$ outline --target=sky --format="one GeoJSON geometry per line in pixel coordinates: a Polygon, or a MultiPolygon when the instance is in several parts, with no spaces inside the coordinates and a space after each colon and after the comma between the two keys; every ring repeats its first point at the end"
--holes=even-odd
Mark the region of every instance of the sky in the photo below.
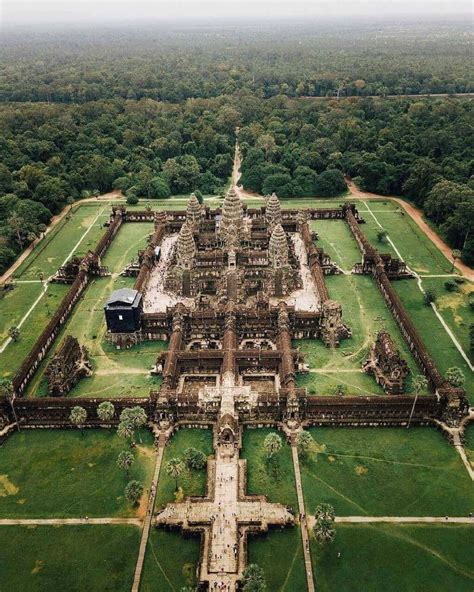
{"type": "Polygon", "coordinates": [[[165,20],[179,20],[184,18],[214,20],[240,17],[245,18],[264,18],[290,17],[300,18],[345,15],[369,15],[380,16],[393,14],[404,15],[421,15],[461,13],[469,13],[471,9],[471,0],[266,0],[81,0],[0,0],[0,24],[21,24],[73,22],[145,22],[165,20]]]}

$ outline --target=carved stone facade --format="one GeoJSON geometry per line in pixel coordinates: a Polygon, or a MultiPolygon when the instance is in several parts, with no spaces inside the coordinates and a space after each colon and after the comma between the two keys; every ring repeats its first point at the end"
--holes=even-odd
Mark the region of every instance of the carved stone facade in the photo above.
{"type": "Polygon", "coordinates": [[[374,375],[377,382],[384,390],[387,394],[394,395],[402,394],[404,391],[404,383],[405,379],[408,375],[409,371],[406,361],[400,357],[400,354],[387,331],[383,330],[377,334],[376,340],[371,349],[367,360],[362,367],[365,373],[374,375]]]}
{"type": "Polygon", "coordinates": [[[75,337],[68,335],[64,340],[47,367],[45,373],[48,383],[48,394],[51,396],[65,396],[78,383],[81,378],[92,374],[92,369],[87,350],[85,346],[81,346],[75,337]]]}

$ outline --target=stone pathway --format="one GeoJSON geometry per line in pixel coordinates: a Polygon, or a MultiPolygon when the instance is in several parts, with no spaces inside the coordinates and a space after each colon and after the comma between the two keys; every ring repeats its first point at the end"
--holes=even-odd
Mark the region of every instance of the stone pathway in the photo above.
{"type": "Polygon", "coordinates": [[[54,526],[81,525],[132,525],[141,526],[143,522],[141,519],[135,518],[115,518],[111,517],[97,518],[91,518],[82,517],[78,518],[72,518],[62,519],[58,518],[42,519],[0,519],[0,526],[43,526],[50,525],[54,526]]]}
{"type": "MultiPolygon", "coordinates": [[[[410,516],[406,517],[394,516],[339,516],[335,518],[335,523],[401,523],[399,524],[409,523],[454,524],[469,524],[474,525],[474,517],[454,517],[428,516],[416,517],[410,516]]],[[[313,516],[309,518],[309,523],[313,526],[315,521],[313,516]]]]}
{"type": "Polygon", "coordinates": [[[164,450],[164,436],[160,435],[158,443],[158,448],[154,471],[147,508],[146,516],[143,524],[143,528],[139,551],[134,576],[132,587],[132,592],[138,592],[141,578],[151,523],[153,516],[153,511],[155,504],[157,486],[164,450]]]}
{"type": "Polygon", "coordinates": [[[309,538],[308,521],[306,516],[303,492],[302,488],[299,461],[296,445],[292,444],[291,448],[294,468],[296,486],[300,516],[301,516],[301,531],[303,548],[307,583],[308,592],[314,592],[315,588],[310,550],[309,538]]]}

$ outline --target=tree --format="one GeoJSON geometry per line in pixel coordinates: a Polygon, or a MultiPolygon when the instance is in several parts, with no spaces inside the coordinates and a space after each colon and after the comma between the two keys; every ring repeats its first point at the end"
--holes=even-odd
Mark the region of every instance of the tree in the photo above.
{"type": "Polygon", "coordinates": [[[152,179],[150,183],[150,193],[149,197],[161,199],[170,197],[171,193],[170,187],[167,182],[163,177],[157,176],[152,179]]]}
{"type": "Polygon", "coordinates": [[[266,592],[267,588],[266,584],[264,571],[261,567],[256,564],[249,564],[244,570],[242,576],[242,588],[243,592],[266,592]]]}
{"type": "Polygon", "coordinates": [[[15,233],[16,239],[21,250],[23,250],[24,240],[22,233],[24,229],[25,223],[24,219],[15,212],[14,211],[7,221],[9,226],[13,231],[15,233]]]}
{"type": "Polygon", "coordinates": [[[303,430],[298,434],[296,442],[298,453],[304,457],[309,453],[314,446],[314,439],[308,431],[303,430]]]}
{"type": "Polygon", "coordinates": [[[69,418],[72,423],[81,429],[81,434],[84,435],[83,429],[82,429],[86,421],[87,417],[87,411],[83,407],[79,406],[74,406],[71,410],[69,418]]]}
{"type": "Polygon", "coordinates": [[[436,301],[436,295],[434,291],[435,290],[429,289],[427,290],[426,290],[423,296],[424,303],[428,306],[429,306],[436,301]]]}
{"type": "Polygon", "coordinates": [[[175,490],[178,490],[178,480],[185,468],[184,464],[181,459],[177,458],[171,458],[166,464],[165,468],[166,474],[175,480],[175,490]]]}
{"type": "Polygon", "coordinates": [[[316,540],[319,545],[323,546],[329,543],[333,542],[336,533],[334,528],[335,516],[334,508],[329,504],[324,503],[317,506],[315,513],[315,523],[313,530],[316,540]]]}
{"type": "Polygon", "coordinates": [[[323,197],[330,197],[339,195],[347,190],[347,186],[342,172],[336,169],[328,169],[316,177],[315,184],[315,195],[323,197]]]}
{"type": "Polygon", "coordinates": [[[141,483],[136,480],[132,480],[126,485],[125,490],[125,494],[126,498],[132,505],[136,505],[140,499],[143,494],[143,487],[141,483]]]}
{"type": "Polygon", "coordinates": [[[454,270],[456,260],[461,258],[462,254],[460,250],[458,249],[453,249],[452,254],[453,261],[451,271],[452,273],[454,270]]]}
{"type": "Polygon", "coordinates": [[[144,409],[140,406],[136,406],[132,408],[127,408],[122,411],[120,415],[120,423],[127,423],[134,431],[138,431],[139,440],[142,442],[140,428],[144,426],[148,421],[146,413],[144,409]]]}
{"type": "Polygon", "coordinates": [[[118,436],[127,440],[130,442],[130,445],[133,445],[133,440],[135,432],[133,426],[129,422],[125,421],[121,421],[117,428],[117,434],[118,436]]]}
{"type": "Polygon", "coordinates": [[[104,422],[109,422],[113,419],[115,412],[115,407],[110,401],[104,401],[98,405],[97,410],[97,415],[100,420],[104,422]]]}
{"type": "Polygon", "coordinates": [[[127,450],[124,450],[119,453],[117,460],[117,466],[122,469],[126,471],[127,479],[129,476],[129,470],[135,460],[135,457],[133,453],[127,450]]]}
{"type": "Polygon", "coordinates": [[[407,424],[407,429],[409,429],[414,412],[418,397],[421,392],[425,391],[428,387],[428,381],[424,375],[418,375],[414,378],[413,383],[415,390],[415,396],[408,423],[407,424]]]}
{"type": "Polygon", "coordinates": [[[128,190],[127,193],[126,201],[128,205],[134,205],[138,204],[139,200],[138,196],[131,190],[128,190]]]}
{"type": "Polygon", "coordinates": [[[446,379],[452,386],[457,387],[462,387],[465,382],[465,378],[464,374],[460,368],[456,367],[450,367],[446,372],[446,379]]]}
{"type": "Polygon", "coordinates": [[[274,458],[277,453],[281,450],[282,445],[282,441],[280,436],[276,432],[271,432],[266,436],[263,444],[266,455],[268,459],[274,458]]]}
{"type": "Polygon", "coordinates": [[[11,339],[15,342],[17,342],[20,336],[20,331],[18,327],[16,326],[11,326],[8,330],[8,334],[11,339]]]}
{"type": "Polygon", "coordinates": [[[207,460],[206,455],[201,451],[193,447],[189,447],[184,450],[183,458],[185,463],[189,469],[201,470],[205,467],[207,460]]]}
{"type": "Polygon", "coordinates": [[[380,229],[377,233],[377,240],[381,243],[385,243],[388,235],[388,232],[385,230],[384,229],[380,229]]]}
{"type": "Polygon", "coordinates": [[[0,379],[0,398],[3,397],[7,399],[10,404],[14,419],[20,432],[20,427],[16,413],[14,405],[15,396],[15,392],[13,384],[11,380],[4,378],[0,379]]]}

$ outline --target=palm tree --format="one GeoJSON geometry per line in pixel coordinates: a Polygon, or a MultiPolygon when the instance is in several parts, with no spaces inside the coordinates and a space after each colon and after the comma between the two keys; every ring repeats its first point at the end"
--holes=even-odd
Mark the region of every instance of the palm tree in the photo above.
{"type": "Polygon", "coordinates": [[[418,397],[420,393],[428,388],[428,381],[424,375],[417,375],[414,379],[415,397],[407,426],[407,429],[409,429],[410,425],[414,412],[418,397]]]}
{"type": "Polygon", "coordinates": [[[77,426],[81,428],[81,434],[84,435],[83,426],[86,421],[87,417],[87,411],[83,407],[79,406],[74,406],[71,410],[69,418],[72,423],[77,426]]]}
{"type": "Polygon", "coordinates": [[[266,437],[263,445],[268,459],[274,458],[277,453],[281,450],[282,444],[282,440],[280,436],[274,432],[270,432],[266,437]]]}
{"type": "Polygon", "coordinates": [[[315,523],[313,530],[316,540],[320,546],[333,542],[336,533],[334,528],[335,514],[334,508],[330,504],[324,503],[317,506],[315,513],[315,523]]]}
{"type": "Polygon", "coordinates": [[[97,415],[100,420],[104,422],[109,422],[113,419],[115,412],[115,408],[112,403],[108,401],[104,401],[98,405],[97,410],[97,415]]]}
{"type": "Polygon", "coordinates": [[[119,453],[117,460],[117,466],[122,469],[126,471],[127,479],[129,476],[129,470],[135,460],[133,453],[127,450],[124,450],[119,453]]]}
{"type": "Polygon", "coordinates": [[[142,442],[140,428],[147,424],[148,419],[145,411],[141,406],[136,406],[132,408],[127,408],[123,410],[120,416],[120,422],[129,424],[133,431],[138,430],[138,434],[140,442],[142,442]]]}
{"type": "Polygon", "coordinates": [[[298,453],[303,456],[306,456],[311,449],[314,445],[314,439],[308,431],[302,431],[298,434],[296,442],[298,453]]]}
{"type": "Polygon", "coordinates": [[[450,367],[446,372],[446,379],[452,386],[457,387],[462,387],[465,382],[465,378],[464,374],[460,368],[456,367],[450,367]]]}
{"type": "Polygon", "coordinates": [[[185,463],[189,469],[202,470],[206,464],[207,459],[205,454],[201,451],[193,447],[189,447],[184,450],[183,458],[185,463]]]}
{"type": "Polygon", "coordinates": [[[178,480],[184,470],[184,464],[181,459],[175,457],[170,459],[166,464],[165,468],[167,475],[175,480],[175,491],[179,490],[178,489],[178,480]]]}
{"type": "Polygon", "coordinates": [[[134,430],[132,425],[129,423],[125,421],[121,421],[118,426],[117,429],[117,435],[122,438],[129,440],[131,447],[133,444],[134,430]]]}
{"type": "Polygon", "coordinates": [[[132,480],[126,485],[125,490],[125,495],[127,499],[132,505],[136,505],[141,497],[143,493],[143,487],[140,482],[136,480],[132,480]]]}

